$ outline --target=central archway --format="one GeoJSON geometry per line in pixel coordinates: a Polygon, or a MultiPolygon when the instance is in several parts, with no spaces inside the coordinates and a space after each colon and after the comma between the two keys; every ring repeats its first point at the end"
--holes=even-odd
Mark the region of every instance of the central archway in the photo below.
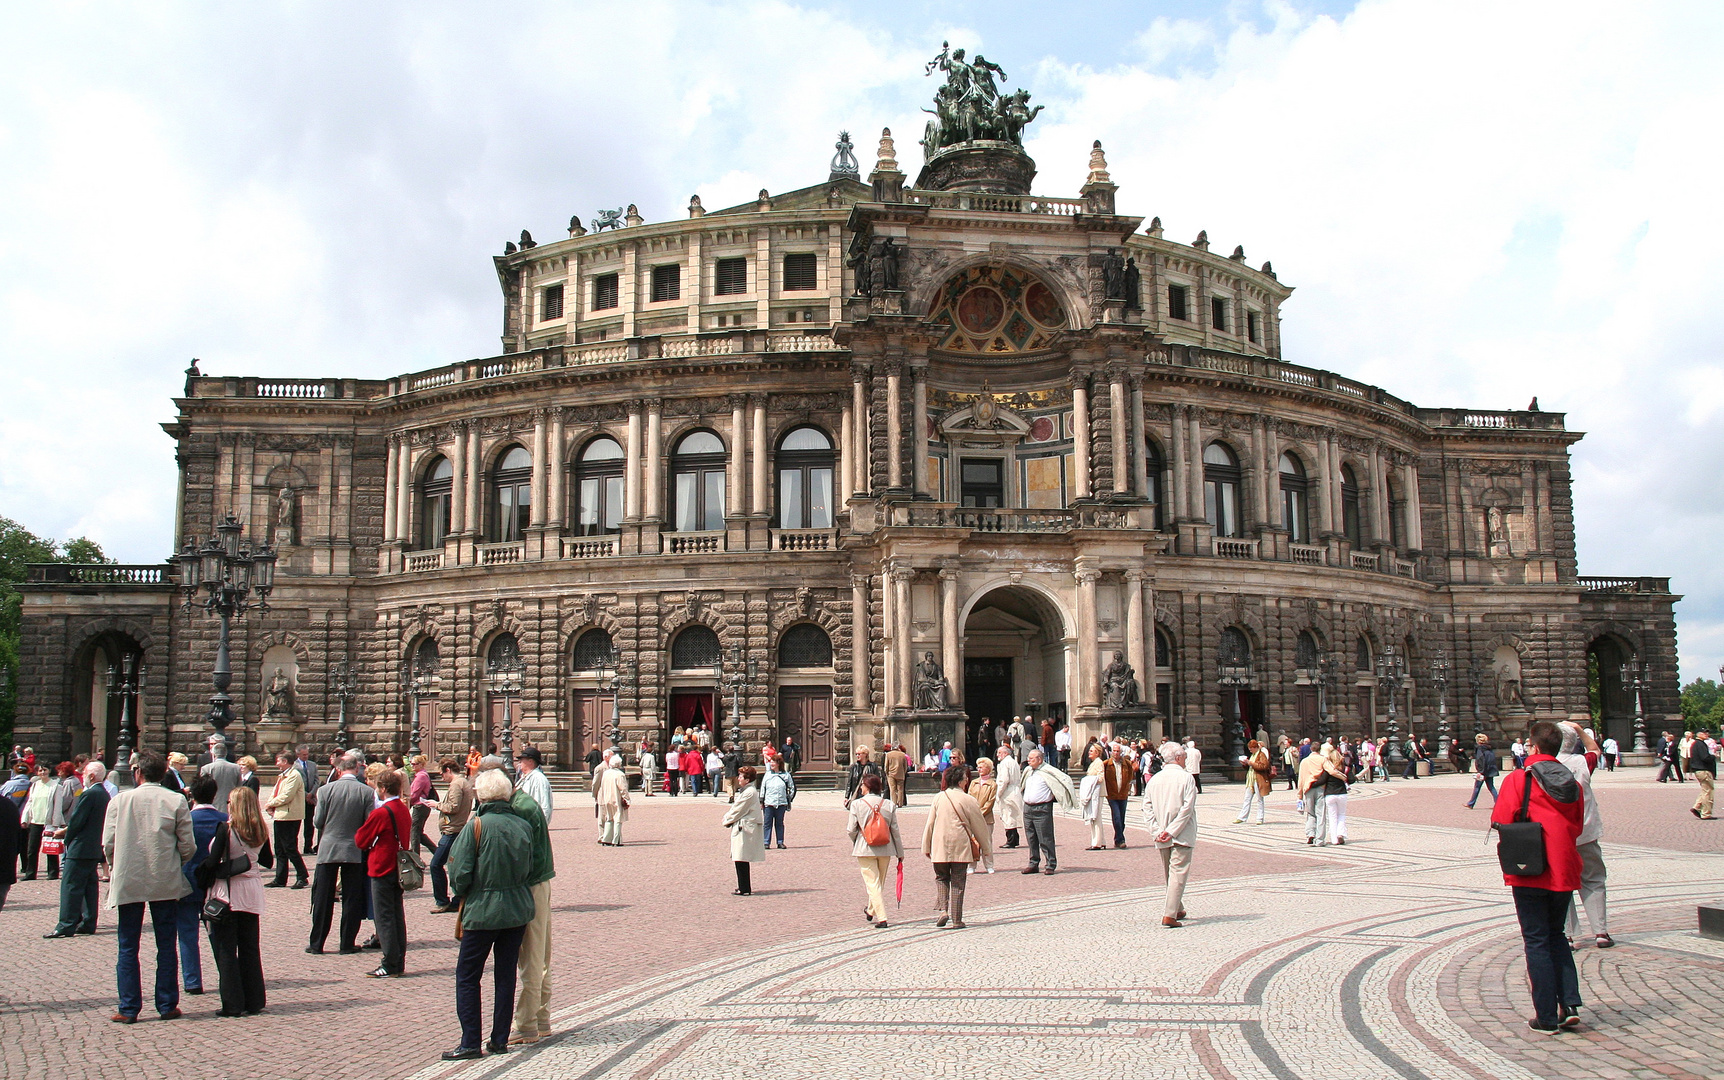
{"type": "Polygon", "coordinates": [[[1075,644],[1068,633],[1066,619],[1056,603],[1039,590],[1020,585],[1006,585],[982,591],[972,602],[963,622],[963,669],[960,682],[965,716],[964,749],[971,761],[984,752],[991,756],[1014,716],[1022,716],[1031,742],[1041,742],[1040,725],[1047,719],[1062,727],[1069,718],[1068,674],[1075,668],[1075,644]]]}

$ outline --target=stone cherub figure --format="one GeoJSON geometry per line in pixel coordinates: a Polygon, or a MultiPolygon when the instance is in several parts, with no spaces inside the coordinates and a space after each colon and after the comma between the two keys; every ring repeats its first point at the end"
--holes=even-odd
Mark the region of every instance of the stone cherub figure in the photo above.
{"type": "Polygon", "coordinates": [[[915,709],[919,711],[942,711],[946,709],[948,688],[943,670],[929,650],[915,669],[916,680],[914,687],[915,709]]]}
{"type": "Polygon", "coordinates": [[[291,681],[286,675],[282,667],[277,666],[267,687],[263,714],[265,718],[278,719],[290,717],[292,713],[291,692],[291,681]]]}
{"type": "Polygon", "coordinates": [[[1115,650],[1112,661],[1103,673],[1103,699],[1105,709],[1119,709],[1133,707],[1139,704],[1139,690],[1133,667],[1125,661],[1121,651],[1115,650]]]}

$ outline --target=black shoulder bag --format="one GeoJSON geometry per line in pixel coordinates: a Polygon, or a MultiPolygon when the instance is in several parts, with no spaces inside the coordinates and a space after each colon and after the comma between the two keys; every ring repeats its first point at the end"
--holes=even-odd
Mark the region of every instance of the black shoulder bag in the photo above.
{"type": "Polygon", "coordinates": [[[1526,769],[1522,802],[1513,822],[1493,824],[1499,835],[1498,855],[1502,870],[1507,876],[1536,877],[1546,873],[1546,854],[1543,825],[1530,819],[1529,812],[1531,787],[1536,782],[1536,774],[1530,769],[1526,769]]]}

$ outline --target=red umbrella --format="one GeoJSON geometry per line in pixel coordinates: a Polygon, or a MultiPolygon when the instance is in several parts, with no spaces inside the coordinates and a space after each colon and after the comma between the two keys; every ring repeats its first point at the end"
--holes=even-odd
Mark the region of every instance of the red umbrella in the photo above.
{"type": "Polygon", "coordinates": [[[896,900],[897,904],[901,909],[904,878],[904,865],[903,860],[901,857],[897,862],[896,885],[896,900]]]}

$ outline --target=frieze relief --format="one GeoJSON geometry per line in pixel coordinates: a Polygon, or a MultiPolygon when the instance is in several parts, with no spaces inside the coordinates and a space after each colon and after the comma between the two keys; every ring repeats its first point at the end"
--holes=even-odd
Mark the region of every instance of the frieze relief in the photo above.
{"type": "MultiPolygon", "coordinates": [[[[1069,406],[1072,401],[1071,388],[1062,385],[1057,387],[1008,394],[996,393],[992,395],[996,404],[1017,411],[1033,411],[1069,406]]],[[[928,390],[928,400],[930,412],[938,411],[942,413],[972,406],[975,402],[975,391],[952,391],[930,386],[928,390]]]]}

